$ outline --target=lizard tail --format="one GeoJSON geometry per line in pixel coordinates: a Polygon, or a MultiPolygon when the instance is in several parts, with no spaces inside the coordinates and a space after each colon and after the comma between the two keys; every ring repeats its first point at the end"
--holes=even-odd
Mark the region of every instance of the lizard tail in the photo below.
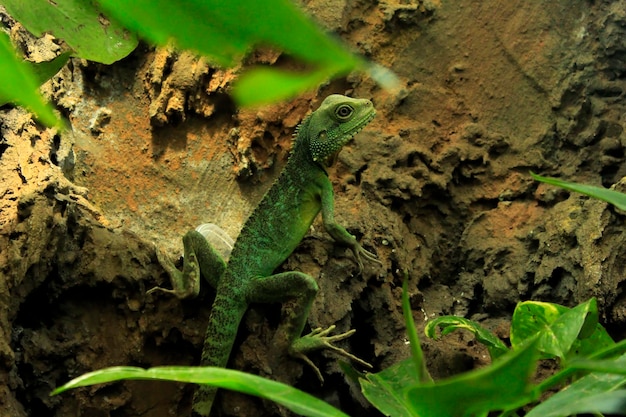
{"type": "MultiPolygon", "coordinates": [[[[237,333],[239,324],[247,308],[247,304],[228,294],[221,294],[218,290],[211,312],[200,363],[201,366],[226,367],[237,333]]],[[[212,386],[202,385],[196,389],[193,401],[193,416],[208,417],[210,413],[216,394],[217,388],[212,386]]]]}

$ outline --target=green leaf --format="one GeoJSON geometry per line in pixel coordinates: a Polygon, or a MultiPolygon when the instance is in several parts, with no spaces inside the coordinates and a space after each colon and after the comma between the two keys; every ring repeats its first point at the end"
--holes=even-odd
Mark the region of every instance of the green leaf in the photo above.
{"type": "Polygon", "coordinates": [[[569,387],[567,391],[560,392],[568,394],[562,397],[557,394],[533,409],[525,417],[563,417],[581,414],[599,414],[626,415],[626,390],[622,390],[593,394],[583,387],[576,386],[575,388],[569,387]]]}
{"type": "Polygon", "coordinates": [[[269,67],[256,67],[242,73],[233,87],[232,92],[233,97],[240,106],[256,106],[270,103],[292,98],[301,92],[314,87],[335,75],[331,72],[317,71],[308,73],[304,72],[301,73],[291,72],[269,67]]]}
{"type": "Polygon", "coordinates": [[[626,390],[621,389],[626,383],[626,354],[617,360],[597,361],[573,361],[571,368],[600,371],[584,376],[531,410],[525,417],[559,417],[587,413],[601,413],[626,415],[626,390]],[[621,375],[605,373],[601,371],[620,372],[621,375]]]}
{"type": "Polygon", "coordinates": [[[535,399],[537,394],[532,390],[528,382],[535,369],[537,356],[536,340],[531,340],[517,350],[507,353],[488,367],[470,372],[435,383],[420,383],[417,379],[417,370],[414,361],[407,359],[377,374],[368,374],[366,379],[360,380],[363,393],[369,401],[385,415],[397,417],[413,416],[426,417],[457,417],[483,413],[493,410],[507,410],[517,408],[535,399]]]}
{"type": "Polygon", "coordinates": [[[583,194],[606,202],[612,204],[620,210],[626,211],[626,194],[606,188],[564,181],[554,178],[540,176],[531,172],[530,173],[535,180],[560,187],[572,191],[578,192],[583,194]]]}
{"type": "Polygon", "coordinates": [[[137,0],[130,2],[123,0],[102,0],[98,3],[113,16],[151,41],[163,45],[173,38],[180,47],[190,49],[212,58],[224,65],[231,65],[253,47],[262,44],[277,47],[307,62],[342,67],[354,67],[360,60],[334,39],[325,35],[291,0],[242,0],[235,2],[225,2],[221,0],[189,0],[174,2],[166,0],[137,0]]]}
{"type": "Polygon", "coordinates": [[[402,306],[409,340],[413,358],[417,372],[416,377],[418,382],[432,382],[432,379],[428,372],[421,345],[416,329],[411,310],[408,289],[408,271],[404,270],[404,276],[402,298],[402,306]]]}
{"type": "Polygon", "coordinates": [[[625,356],[623,356],[615,360],[589,360],[579,359],[573,360],[567,368],[571,368],[577,370],[581,370],[599,373],[613,374],[626,375],[626,360],[624,360],[625,356]]]}
{"type": "Polygon", "coordinates": [[[530,341],[501,357],[488,367],[470,372],[444,380],[432,385],[423,384],[415,387],[408,387],[405,394],[411,406],[414,416],[425,417],[456,417],[483,414],[495,410],[509,410],[523,406],[536,398],[536,394],[531,388],[529,380],[535,369],[537,360],[536,339],[530,341]]]}
{"type": "MultiPolygon", "coordinates": [[[[22,61],[29,69],[35,77],[38,86],[39,86],[51,78],[66,64],[70,57],[71,52],[67,52],[58,56],[52,60],[39,63],[34,63],[26,61],[22,61]]],[[[0,106],[9,103],[9,100],[0,100],[0,106]]]]}
{"type": "Polygon", "coordinates": [[[363,394],[377,409],[388,416],[401,417],[410,417],[409,404],[404,392],[407,387],[422,383],[432,383],[432,379],[428,373],[416,329],[411,310],[408,289],[408,272],[404,271],[402,302],[403,314],[405,319],[408,337],[411,345],[412,357],[396,364],[376,374],[367,374],[359,379],[363,394]]]}
{"type": "Polygon", "coordinates": [[[321,400],[301,391],[284,384],[246,373],[222,368],[208,367],[158,367],[147,369],[132,367],[112,367],[85,374],[54,390],[50,395],[56,395],[69,389],[103,383],[129,379],[138,380],[162,380],[212,385],[223,388],[261,397],[277,402],[295,413],[305,416],[318,417],[348,417],[347,415],[321,400]]]}
{"type": "Polygon", "coordinates": [[[43,123],[49,126],[60,126],[60,121],[55,115],[52,109],[44,100],[40,95],[38,90],[39,86],[37,78],[30,67],[17,57],[6,33],[0,31],[0,79],[2,79],[2,83],[0,83],[0,103],[12,102],[24,106],[34,113],[43,123]]]}
{"type": "Polygon", "coordinates": [[[438,327],[441,329],[441,335],[443,336],[460,329],[470,331],[480,343],[484,344],[488,348],[491,358],[495,359],[507,353],[509,350],[505,344],[495,335],[477,323],[461,317],[451,316],[442,316],[430,321],[425,328],[425,332],[427,336],[434,339],[438,339],[436,331],[438,327]]]}
{"type": "Polygon", "coordinates": [[[511,343],[514,349],[526,340],[540,334],[538,348],[547,358],[558,357],[564,360],[572,350],[577,339],[590,333],[590,329],[596,328],[598,318],[597,301],[593,298],[588,301],[572,309],[567,308],[556,304],[541,302],[530,301],[519,303],[514,311],[511,323],[511,343]]]}
{"type": "MultiPolygon", "coordinates": [[[[615,345],[615,343],[604,327],[598,323],[595,327],[591,335],[575,341],[570,352],[573,356],[580,357],[588,357],[607,347],[615,345]]],[[[582,337],[582,331],[579,337],[582,337]]]]}
{"type": "Polygon", "coordinates": [[[359,380],[363,394],[371,404],[384,414],[388,416],[399,417],[411,417],[409,400],[405,394],[407,388],[414,386],[420,383],[415,362],[411,357],[394,365],[376,374],[367,374],[366,377],[359,380]]]}
{"type": "Polygon", "coordinates": [[[234,97],[240,104],[255,105],[291,97],[304,90],[313,88],[333,76],[344,75],[352,70],[365,67],[365,61],[351,52],[339,41],[323,33],[291,0],[244,0],[229,2],[218,0],[189,0],[174,2],[167,0],[138,0],[131,2],[123,0],[102,0],[98,3],[111,15],[145,38],[162,46],[173,40],[178,47],[195,51],[205,56],[214,63],[224,66],[232,66],[257,45],[270,45],[315,66],[307,71],[291,73],[275,69],[254,69],[244,74],[234,87],[234,97]]]}
{"type": "Polygon", "coordinates": [[[17,20],[36,36],[40,36],[45,32],[50,32],[56,37],[63,40],[82,58],[103,63],[110,64],[127,56],[137,45],[137,38],[117,23],[106,19],[96,7],[93,1],[77,0],[57,0],[53,1],[43,0],[4,0],[3,4],[11,16],[17,20]]]}
{"type": "Polygon", "coordinates": [[[28,63],[35,74],[39,85],[43,84],[59,72],[59,71],[68,61],[72,54],[72,52],[67,52],[63,53],[58,56],[50,61],[48,61],[37,63],[28,63]]]}

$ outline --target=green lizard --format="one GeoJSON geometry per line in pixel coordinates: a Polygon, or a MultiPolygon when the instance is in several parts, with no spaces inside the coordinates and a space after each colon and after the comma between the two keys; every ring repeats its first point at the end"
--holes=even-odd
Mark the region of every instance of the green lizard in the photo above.
{"type": "MultiPolygon", "coordinates": [[[[302,359],[312,367],[321,379],[321,373],[305,354],[310,351],[327,348],[369,367],[370,365],[332,344],[353,334],[354,330],[332,336],[327,335],[335,328],[316,329],[306,336],[300,336],[319,286],[311,276],[295,271],[273,274],[274,269],[286,260],[308,231],[315,217],[321,210],[325,228],[334,240],[350,248],[355,255],[359,268],[363,268],[362,257],[379,263],[374,254],[364,249],[347,230],[335,222],[333,190],[326,168],[334,163],[341,148],[375,116],[375,110],[370,100],[350,98],[340,95],[331,95],[325,99],[319,108],[303,120],[296,130],[297,134],[291,155],[283,171],[245,223],[236,241],[227,264],[199,232],[190,230],[183,238],[184,250],[184,264],[182,273],[158,250],[159,261],[170,275],[173,289],[153,288],[150,292],[158,290],[174,294],[180,298],[193,297],[199,293],[201,274],[216,291],[201,358],[201,366],[226,367],[239,324],[250,303],[272,303],[295,299],[297,307],[287,319],[289,354],[302,359]]],[[[200,386],[194,395],[193,410],[198,416],[209,416],[217,388],[200,386]]]]}

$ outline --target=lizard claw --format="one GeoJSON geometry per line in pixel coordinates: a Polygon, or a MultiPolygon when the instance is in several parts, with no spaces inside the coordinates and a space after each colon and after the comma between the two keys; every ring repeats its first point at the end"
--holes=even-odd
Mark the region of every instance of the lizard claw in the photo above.
{"type": "Polygon", "coordinates": [[[174,290],[162,287],[161,287],[156,286],[146,291],[146,295],[149,295],[156,292],[161,292],[169,294],[177,295],[177,294],[174,290]]]}
{"type": "Polygon", "coordinates": [[[354,329],[348,331],[337,335],[328,336],[336,327],[334,324],[325,329],[319,327],[313,330],[308,334],[297,339],[292,345],[290,351],[292,356],[299,358],[312,367],[321,383],[323,383],[324,380],[319,369],[306,355],[307,352],[320,349],[328,349],[365,367],[370,369],[374,366],[343,349],[333,345],[333,342],[339,341],[347,338],[356,332],[354,329]]]}
{"type": "Polygon", "coordinates": [[[351,249],[357,261],[359,268],[359,273],[363,273],[362,272],[364,268],[362,258],[368,259],[366,260],[377,263],[382,266],[383,265],[381,261],[377,259],[377,256],[373,253],[365,249],[359,244],[357,242],[356,246],[352,247],[351,249]]]}

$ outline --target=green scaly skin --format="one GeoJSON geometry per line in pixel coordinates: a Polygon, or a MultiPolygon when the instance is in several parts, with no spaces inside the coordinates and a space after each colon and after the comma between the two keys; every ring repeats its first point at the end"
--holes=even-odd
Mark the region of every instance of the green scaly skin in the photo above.
{"type": "MultiPolygon", "coordinates": [[[[303,120],[298,129],[292,153],[282,173],[247,220],[233,248],[228,265],[199,232],[191,231],[184,236],[184,265],[182,273],[161,252],[157,251],[160,262],[170,275],[173,290],[156,287],[149,292],[157,290],[172,293],[181,298],[196,296],[199,291],[200,274],[217,290],[211,313],[201,358],[201,366],[226,367],[239,324],[250,303],[272,303],[295,299],[297,307],[287,320],[289,354],[302,359],[314,368],[319,378],[322,374],[306,356],[307,352],[318,349],[330,349],[365,366],[370,365],[332,344],[353,334],[354,330],[334,336],[327,336],[334,328],[312,330],[310,334],[301,337],[318,285],[311,276],[295,271],[273,274],[274,270],[286,260],[308,231],[315,217],[321,211],[326,231],[339,243],[349,247],[355,255],[358,265],[362,269],[362,258],[377,262],[376,256],[360,246],[355,237],[334,221],[334,206],[333,189],[325,168],[333,163],[342,147],[374,117],[375,109],[369,100],[351,98],[339,95],[331,95],[324,100],[319,109],[303,120]]],[[[193,410],[196,415],[209,416],[217,388],[202,386],[197,389],[193,403],[193,410]]]]}

